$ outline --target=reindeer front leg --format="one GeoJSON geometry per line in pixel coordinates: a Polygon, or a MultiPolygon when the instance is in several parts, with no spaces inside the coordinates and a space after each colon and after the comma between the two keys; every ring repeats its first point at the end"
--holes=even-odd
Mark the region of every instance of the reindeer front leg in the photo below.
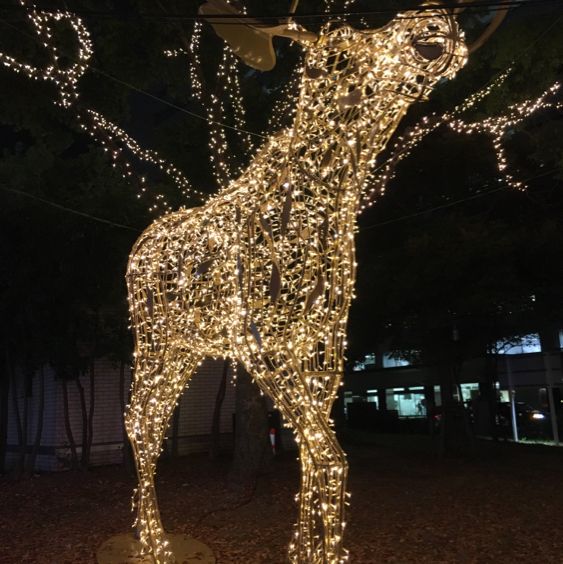
{"type": "Polygon", "coordinates": [[[348,465],[344,454],[323,412],[316,406],[307,406],[303,411],[296,437],[299,443],[302,475],[301,482],[299,518],[295,531],[294,547],[290,552],[290,560],[296,563],[335,564],[343,562],[347,559],[346,552],[342,547],[345,505],[347,471],[348,465]]]}
{"type": "Polygon", "coordinates": [[[289,547],[289,560],[295,564],[339,564],[346,561],[348,555],[343,547],[343,518],[345,507],[345,493],[347,473],[347,460],[329,424],[329,414],[333,399],[332,390],[334,374],[321,375],[317,372],[315,377],[320,377],[324,387],[315,393],[307,375],[301,372],[301,366],[288,354],[290,360],[286,362],[279,357],[268,362],[244,360],[247,370],[254,375],[259,386],[271,398],[293,430],[300,451],[301,469],[301,487],[299,495],[299,514],[293,537],[289,547]]]}
{"type": "Polygon", "coordinates": [[[294,563],[312,561],[313,546],[315,545],[314,537],[315,523],[315,501],[314,497],[315,477],[313,470],[313,460],[309,453],[309,449],[305,447],[305,442],[299,445],[301,476],[300,490],[297,496],[299,508],[298,520],[294,527],[294,536],[289,546],[289,560],[294,563]]]}
{"type": "Polygon", "coordinates": [[[125,419],[126,429],[131,444],[137,471],[138,483],[133,502],[137,513],[135,524],[142,547],[143,554],[152,554],[156,562],[172,562],[172,556],[166,548],[166,543],[158,509],[154,478],[157,461],[159,456],[165,427],[163,423],[163,409],[166,409],[162,399],[164,384],[161,375],[164,360],[152,363],[148,359],[138,358],[135,367],[135,385],[125,419]]]}

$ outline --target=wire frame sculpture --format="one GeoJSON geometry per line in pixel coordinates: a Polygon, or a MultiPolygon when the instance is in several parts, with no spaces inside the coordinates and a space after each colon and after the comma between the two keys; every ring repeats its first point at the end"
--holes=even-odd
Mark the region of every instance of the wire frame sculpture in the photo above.
{"type": "Polygon", "coordinates": [[[465,64],[467,52],[463,38],[451,13],[436,9],[418,19],[416,12],[402,13],[381,29],[363,32],[348,26],[325,27],[313,41],[308,34],[302,41],[306,54],[293,126],[269,138],[244,173],[204,206],[175,212],[156,220],[140,237],[131,253],[127,276],[132,323],[136,339],[134,384],[125,422],[136,460],[139,483],[135,496],[138,530],[143,548],[157,563],[173,562],[159,515],[154,480],[155,468],[169,420],[181,394],[204,356],[229,357],[240,360],[265,395],[269,396],[293,431],[299,447],[301,470],[298,519],[289,547],[290,562],[311,564],[340,563],[348,559],[343,544],[347,462],[333,430],[329,414],[342,378],[348,309],[352,300],[356,268],[354,238],[359,201],[370,168],[412,103],[427,96],[439,79],[452,76],[465,64]]]}

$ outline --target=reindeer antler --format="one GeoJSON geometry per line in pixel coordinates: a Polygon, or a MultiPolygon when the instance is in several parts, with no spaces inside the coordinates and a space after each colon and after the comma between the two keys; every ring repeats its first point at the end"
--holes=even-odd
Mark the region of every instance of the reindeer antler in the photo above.
{"type": "MultiPolygon", "coordinates": [[[[275,66],[276,57],[272,41],[274,36],[285,37],[301,43],[309,43],[317,40],[317,35],[300,28],[293,22],[272,26],[265,25],[258,20],[246,17],[236,18],[242,14],[224,0],[208,0],[199,8],[199,12],[203,17],[210,16],[209,21],[218,36],[224,39],[230,46],[235,54],[247,65],[259,70],[265,71],[270,70],[275,66]],[[221,19],[220,15],[228,15],[228,18],[221,19]]],[[[297,3],[293,2],[292,7],[294,11],[297,3]]]]}
{"type": "MultiPolygon", "coordinates": [[[[472,44],[468,45],[468,49],[469,55],[473,53],[485,44],[488,39],[489,39],[502,23],[506,17],[510,8],[510,4],[506,7],[498,10],[494,17],[487,27],[477,39],[472,44]]],[[[457,0],[458,4],[462,3],[465,5],[454,9],[454,13],[460,13],[464,11],[473,0],[457,0]]]]}
{"type": "Polygon", "coordinates": [[[473,53],[483,45],[492,35],[499,27],[506,17],[510,8],[509,7],[498,11],[493,19],[478,39],[468,46],[468,50],[469,54],[473,53]]]}

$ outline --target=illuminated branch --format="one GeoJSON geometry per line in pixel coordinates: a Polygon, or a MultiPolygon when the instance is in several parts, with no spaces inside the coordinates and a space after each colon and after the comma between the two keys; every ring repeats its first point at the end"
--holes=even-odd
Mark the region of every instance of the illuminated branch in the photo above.
{"type": "Polygon", "coordinates": [[[232,178],[242,174],[241,164],[233,164],[225,129],[222,125],[226,118],[226,113],[225,101],[228,100],[232,110],[235,130],[246,152],[250,153],[254,147],[253,141],[246,129],[245,111],[239,78],[239,63],[229,47],[224,45],[221,59],[215,76],[216,80],[212,90],[203,76],[200,51],[201,22],[195,22],[190,40],[186,39],[182,26],[177,26],[181,32],[181,40],[183,47],[179,49],[165,50],[164,54],[169,57],[186,56],[188,61],[188,72],[191,89],[194,99],[200,102],[205,111],[209,126],[209,147],[211,154],[211,162],[214,175],[219,186],[225,185],[232,178]]]}
{"type": "Polygon", "coordinates": [[[498,117],[485,119],[478,122],[467,122],[458,117],[489,95],[492,90],[504,82],[511,72],[509,68],[487,87],[471,96],[463,103],[456,107],[453,111],[444,113],[440,116],[434,115],[424,118],[412,128],[408,129],[404,134],[397,139],[390,151],[391,156],[370,172],[370,189],[364,196],[360,212],[373,205],[376,196],[383,194],[390,180],[394,178],[397,165],[410,154],[415,147],[429,134],[444,126],[448,127],[460,134],[482,133],[490,136],[495,153],[499,178],[509,186],[521,190],[526,188],[525,183],[515,178],[507,169],[507,159],[503,142],[506,132],[540,110],[551,108],[555,109],[561,106],[556,103],[548,100],[556,95],[560,89],[560,83],[555,83],[536,99],[526,101],[509,107],[507,113],[498,117]]]}
{"type": "Polygon", "coordinates": [[[495,152],[497,168],[499,173],[508,186],[523,191],[526,187],[525,183],[517,179],[507,171],[507,158],[503,142],[506,135],[510,130],[538,111],[550,108],[554,109],[559,107],[553,102],[548,102],[547,99],[554,96],[560,90],[560,83],[555,83],[535,100],[527,100],[521,103],[510,106],[507,113],[495,118],[488,118],[479,122],[468,123],[460,119],[451,121],[447,124],[451,129],[458,133],[472,134],[477,133],[482,133],[491,137],[495,152]]]}
{"type": "MultiPolygon", "coordinates": [[[[55,11],[49,12],[37,10],[34,4],[20,0],[20,4],[27,8],[27,13],[37,37],[49,55],[49,63],[41,69],[28,63],[24,63],[0,51],[0,64],[17,73],[22,73],[33,80],[43,80],[54,84],[58,93],[58,98],[55,103],[65,109],[73,111],[80,126],[105,149],[115,165],[119,166],[125,179],[130,180],[136,179],[138,197],[145,195],[147,188],[146,180],[135,172],[124,152],[125,148],[138,159],[155,166],[168,176],[179,189],[184,198],[195,198],[199,201],[205,200],[205,194],[193,188],[181,171],[166,161],[155,151],[144,149],[128,134],[94,110],[82,106],[79,102],[78,82],[88,68],[93,52],[93,47],[90,35],[81,18],[68,11],[55,11]],[[76,34],[78,46],[75,58],[70,66],[61,66],[62,56],[55,44],[56,26],[62,23],[69,24],[76,34]]],[[[156,194],[149,211],[170,211],[171,207],[163,194],[156,194]]]]}

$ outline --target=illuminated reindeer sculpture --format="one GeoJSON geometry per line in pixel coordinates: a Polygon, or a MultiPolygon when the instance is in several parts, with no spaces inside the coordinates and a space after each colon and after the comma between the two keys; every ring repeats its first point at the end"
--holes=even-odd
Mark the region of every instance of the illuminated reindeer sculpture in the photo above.
{"type": "MultiPolygon", "coordinates": [[[[136,493],[137,525],[143,549],[159,563],[174,561],[160,521],[153,476],[168,423],[181,394],[204,356],[229,357],[241,362],[264,394],[270,397],[293,431],[299,447],[302,472],[298,521],[289,548],[290,562],[336,564],[348,558],[343,547],[345,492],[347,461],[333,431],[329,415],[342,378],[348,309],[352,300],[355,275],[354,234],[361,193],[371,167],[412,103],[425,98],[440,79],[453,76],[466,62],[467,49],[451,11],[437,9],[399,14],[387,26],[371,31],[360,31],[348,26],[327,26],[317,35],[302,30],[294,23],[267,29],[247,20],[236,28],[212,19],[215,29],[244,61],[257,68],[270,69],[276,60],[271,44],[273,34],[289,37],[303,45],[306,54],[293,126],[268,139],[244,173],[205,205],[172,213],[155,221],[138,240],[132,252],[127,275],[132,322],[136,339],[134,384],[125,422],[137,464],[139,483],[136,493]]],[[[220,0],[211,0],[200,9],[206,17],[233,10],[220,0]]]]}

